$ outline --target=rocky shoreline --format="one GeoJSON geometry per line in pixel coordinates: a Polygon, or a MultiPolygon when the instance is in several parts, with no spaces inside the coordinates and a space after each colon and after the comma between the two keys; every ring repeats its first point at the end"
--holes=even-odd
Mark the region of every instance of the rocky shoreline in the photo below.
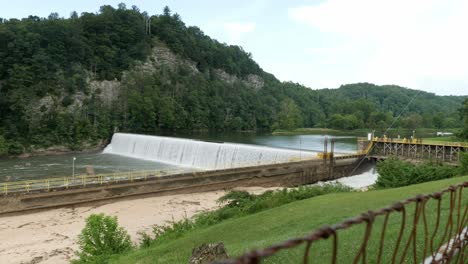
{"type": "Polygon", "coordinates": [[[7,158],[27,158],[35,156],[57,155],[57,156],[66,154],[79,153],[93,153],[97,152],[102,151],[109,142],[108,140],[100,140],[97,144],[91,145],[93,144],[84,144],[80,150],[72,149],[69,147],[61,145],[48,147],[49,148],[38,148],[36,149],[32,148],[32,150],[18,155],[11,155],[7,158]]]}

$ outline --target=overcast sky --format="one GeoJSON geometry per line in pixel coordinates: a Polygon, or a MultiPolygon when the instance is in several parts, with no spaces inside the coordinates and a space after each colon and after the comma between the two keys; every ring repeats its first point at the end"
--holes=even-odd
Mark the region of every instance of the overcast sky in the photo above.
{"type": "Polygon", "coordinates": [[[199,26],[206,34],[223,42],[240,45],[247,51],[252,53],[254,58],[265,71],[272,73],[281,80],[298,82],[314,89],[323,88],[335,88],[343,84],[359,82],[370,82],[378,84],[395,84],[411,88],[433,92],[440,95],[468,95],[468,1],[460,0],[391,0],[387,1],[371,0],[320,0],[315,1],[297,0],[284,1],[266,0],[239,0],[235,1],[207,0],[186,1],[182,0],[147,0],[121,1],[79,0],[74,1],[56,0],[0,0],[0,18],[21,18],[32,14],[45,17],[52,12],[57,12],[64,17],[69,17],[70,11],[85,12],[97,12],[100,5],[109,4],[115,6],[122,1],[130,8],[133,4],[150,14],[160,14],[166,4],[175,12],[179,13],[186,24],[199,26]]]}

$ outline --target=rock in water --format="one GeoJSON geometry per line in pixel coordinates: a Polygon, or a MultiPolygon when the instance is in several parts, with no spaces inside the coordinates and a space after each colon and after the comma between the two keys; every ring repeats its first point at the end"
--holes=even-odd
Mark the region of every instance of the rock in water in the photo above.
{"type": "Polygon", "coordinates": [[[228,259],[229,258],[223,243],[221,242],[219,243],[207,244],[203,244],[199,247],[193,249],[192,251],[192,255],[189,260],[188,264],[207,264],[211,263],[216,260],[228,259]]]}

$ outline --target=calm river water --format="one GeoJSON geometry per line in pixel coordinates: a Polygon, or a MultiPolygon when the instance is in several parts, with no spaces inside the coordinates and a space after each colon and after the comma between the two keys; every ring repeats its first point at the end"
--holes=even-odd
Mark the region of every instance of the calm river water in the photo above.
{"type": "MultiPolygon", "coordinates": [[[[27,179],[35,179],[47,177],[71,176],[73,168],[73,157],[76,157],[75,164],[75,174],[82,174],[86,172],[86,167],[91,166],[96,173],[100,173],[139,170],[150,170],[157,169],[168,170],[178,168],[172,165],[161,163],[129,158],[110,154],[92,153],[85,154],[73,154],[29,157],[31,158],[0,159],[0,182],[27,179]]],[[[313,151],[316,152],[323,151],[325,135],[290,135],[292,136],[261,135],[252,133],[206,134],[172,134],[163,136],[171,136],[198,139],[201,140],[219,142],[228,142],[266,146],[278,148],[313,151]]],[[[327,135],[328,139],[335,138],[335,152],[355,152],[357,149],[356,137],[352,136],[339,136],[327,135]]]]}

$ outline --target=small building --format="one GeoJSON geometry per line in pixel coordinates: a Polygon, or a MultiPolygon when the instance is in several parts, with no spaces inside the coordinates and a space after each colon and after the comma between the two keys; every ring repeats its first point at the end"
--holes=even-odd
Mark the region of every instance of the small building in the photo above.
{"type": "Polygon", "coordinates": [[[450,132],[437,132],[437,134],[435,135],[440,136],[449,136],[454,134],[450,132]]]}

